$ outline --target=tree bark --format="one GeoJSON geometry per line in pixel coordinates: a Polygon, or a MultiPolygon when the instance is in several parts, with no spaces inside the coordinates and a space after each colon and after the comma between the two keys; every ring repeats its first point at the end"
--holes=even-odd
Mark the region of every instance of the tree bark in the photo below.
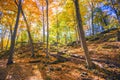
{"type": "Polygon", "coordinates": [[[44,11],[43,0],[42,3],[42,20],[43,32],[43,51],[45,51],[45,46],[44,48],[45,42],[45,20],[44,11]]]}
{"type": "Polygon", "coordinates": [[[10,33],[9,33],[6,46],[5,50],[9,49],[8,48],[9,43],[9,39],[11,35],[10,33]]]}
{"type": "Polygon", "coordinates": [[[44,7],[42,2],[42,11],[43,17],[42,18],[43,22],[42,27],[43,25],[43,44],[45,41],[45,31],[44,18],[44,7]]]}
{"type": "Polygon", "coordinates": [[[10,31],[7,42],[6,47],[5,51],[6,50],[8,49],[9,41],[9,37],[12,41],[12,26],[10,24],[10,31]]]}
{"type": "Polygon", "coordinates": [[[57,32],[56,38],[57,46],[57,51],[58,53],[58,49],[59,39],[59,30],[58,32],[59,26],[58,15],[57,16],[58,12],[58,9],[56,9],[56,24],[57,28],[56,32],[57,32]]]}
{"type": "MultiPolygon", "coordinates": [[[[34,51],[33,41],[31,35],[29,25],[26,18],[24,13],[22,7],[20,7],[21,12],[25,22],[27,27],[27,31],[30,42],[31,50],[32,54],[31,57],[34,57],[35,56],[34,51]]],[[[16,5],[18,6],[17,2],[15,0],[16,5]]]]}
{"type": "Polygon", "coordinates": [[[21,0],[19,0],[18,9],[18,11],[15,25],[13,34],[12,35],[10,48],[9,52],[9,56],[7,64],[8,64],[8,65],[13,63],[13,56],[15,44],[15,41],[17,32],[19,21],[21,9],[21,0]]]}
{"type": "Polygon", "coordinates": [[[12,26],[10,26],[10,32],[12,38],[12,26]]]}
{"type": "MultiPolygon", "coordinates": [[[[76,24],[74,27],[74,29],[76,37],[76,42],[78,46],[80,40],[79,36],[80,37],[79,35],[80,33],[77,28],[78,28],[76,24]]],[[[76,23],[75,16],[75,12],[73,10],[73,19],[75,25],[76,23]]]]}
{"type": "Polygon", "coordinates": [[[49,49],[48,51],[49,47],[49,26],[48,13],[48,0],[46,0],[46,12],[47,24],[47,46],[46,57],[49,57],[49,49]]]}
{"type": "Polygon", "coordinates": [[[1,33],[1,50],[3,50],[3,39],[4,31],[2,26],[1,33]]]}
{"type": "Polygon", "coordinates": [[[2,28],[1,39],[1,50],[4,50],[4,40],[7,30],[4,28],[2,28]]]}
{"type": "Polygon", "coordinates": [[[93,65],[90,58],[89,53],[87,46],[85,37],[83,28],[82,23],[82,22],[80,11],[79,6],[78,2],[79,4],[78,0],[74,0],[75,9],[76,13],[76,17],[79,31],[80,31],[81,43],[82,47],[84,50],[86,61],[88,67],[91,68],[92,68],[93,65]]]}
{"type": "Polygon", "coordinates": [[[93,22],[94,18],[94,11],[93,13],[94,8],[93,7],[93,3],[91,3],[91,21],[92,31],[92,35],[94,35],[94,20],[93,22]]]}
{"type": "Polygon", "coordinates": [[[21,7],[21,11],[25,22],[27,27],[27,31],[30,42],[31,50],[32,54],[31,57],[34,57],[35,56],[34,51],[33,41],[31,35],[29,26],[26,18],[22,9],[21,7]]]}

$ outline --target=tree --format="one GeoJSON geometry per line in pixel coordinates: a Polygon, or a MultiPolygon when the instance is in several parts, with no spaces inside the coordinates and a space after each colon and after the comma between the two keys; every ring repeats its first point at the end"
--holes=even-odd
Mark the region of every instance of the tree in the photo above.
{"type": "MultiPolygon", "coordinates": [[[[26,18],[24,13],[22,7],[20,7],[22,15],[27,27],[27,32],[29,37],[31,49],[32,55],[30,56],[34,57],[34,49],[33,42],[30,31],[29,25],[26,18]]],[[[18,6],[17,2],[15,0],[16,5],[18,6]]]]}
{"type": "Polygon", "coordinates": [[[46,12],[47,24],[47,46],[46,57],[50,56],[49,55],[49,49],[48,51],[49,43],[49,26],[48,13],[48,0],[46,0],[46,12]]]}
{"type": "Polygon", "coordinates": [[[42,14],[43,14],[42,18],[43,22],[42,20],[43,25],[42,23],[43,29],[43,44],[45,41],[45,27],[44,20],[45,22],[44,17],[44,11],[43,0],[42,3],[42,14]]]}
{"type": "Polygon", "coordinates": [[[21,0],[19,0],[18,5],[18,10],[17,14],[16,21],[13,34],[12,35],[10,48],[9,52],[9,56],[7,64],[8,64],[8,65],[13,63],[13,56],[15,44],[16,35],[18,27],[20,15],[21,9],[21,0]]]}
{"type": "Polygon", "coordinates": [[[87,46],[85,37],[83,28],[82,23],[81,14],[80,13],[79,4],[78,0],[74,0],[73,2],[74,2],[76,14],[76,18],[78,26],[78,28],[80,32],[81,44],[84,50],[86,61],[88,67],[91,68],[93,65],[90,58],[89,53],[87,46]]]}
{"type": "Polygon", "coordinates": [[[94,0],[90,1],[88,1],[89,6],[91,11],[91,25],[92,31],[92,35],[94,35],[94,24],[93,26],[94,22],[94,10],[95,6],[94,8],[94,2],[93,4],[94,0]]]}

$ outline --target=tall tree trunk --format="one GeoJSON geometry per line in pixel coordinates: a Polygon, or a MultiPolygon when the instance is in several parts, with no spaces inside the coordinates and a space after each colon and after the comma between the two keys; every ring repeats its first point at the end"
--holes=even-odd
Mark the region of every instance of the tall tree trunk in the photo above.
{"type": "Polygon", "coordinates": [[[93,7],[93,3],[91,3],[91,23],[92,31],[92,35],[94,35],[94,20],[93,22],[94,18],[94,13],[93,12],[94,8],[93,7]]]}
{"type": "Polygon", "coordinates": [[[4,28],[2,28],[1,41],[1,50],[4,50],[4,40],[7,30],[4,28]]]}
{"type": "Polygon", "coordinates": [[[93,3],[91,0],[91,4],[89,0],[88,0],[88,3],[90,7],[91,11],[91,25],[92,31],[91,29],[92,33],[90,34],[94,35],[94,5],[93,4],[94,0],[93,1],[93,3]]]}
{"type": "Polygon", "coordinates": [[[1,50],[3,50],[3,39],[4,31],[2,26],[2,28],[1,31],[2,29],[1,34],[1,50]]]}
{"type": "Polygon", "coordinates": [[[22,35],[22,33],[20,34],[21,38],[21,47],[23,47],[23,40],[24,42],[22,35]]]}
{"type": "MultiPolygon", "coordinates": [[[[31,50],[32,54],[31,57],[34,57],[35,56],[34,51],[34,49],[32,37],[31,35],[29,26],[26,18],[24,14],[23,10],[21,10],[23,17],[27,27],[27,31],[30,42],[31,50]]],[[[21,9],[22,9],[22,8],[21,7],[21,9]]]]}
{"type": "Polygon", "coordinates": [[[46,12],[47,24],[47,48],[46,57],[49,57],[49,49],[48,51],[49,47],[49,26],[48,13],[48,0],[46,0],[46,12]]]}
{"type": "Polygon", "coordinates": [[[80,34],[77,28],[77,26],[75,26],[75,31],[76,35],[75,33],[76,37],[76,42],[78,46],[80,39],[79,33],[80,34]]]}
{"type": "Polygon", "coordinates": [[[3,50],[3,37],[1,37],[1,50],[3,50]]]}
{"type": "MultiPolygon", "coordinates": [[[[78,28],[76,24],[74,27],[74,29],[76,37],[76,42],[78,46],[80,40],[78,39],[80,39],[79,36],[80,38],[79,34],[80,34],[77,28],[78,28]]],[[[75,12],[73,10],[73,19],[75,25],[76,23],[75,16],[75,12]]]]}
{"type": "Polygon", "coordinates": [[[45,42],[45,19],[43,18],[45,18],[44,14],[44,10],[43,1],[42,2],[42,20],[43,32],[43,52],[45,50],[45,46],[44,48],[45,42]]]}
{"type": "MultiPolygon", "coordinates": [[[[20,7],[21,11],[23,17],[27,27],[27,31],[30,42],[31,50],[32,54],[31,57],[34,57],[34,49],[33,42],[30,31],[29,25],[26,18],[24,13],[22,7],[20,7]]],[[[17,2],[15,2],[17,6],[18,6],[17,2]]]]}
{"type": "Polygon", "coordinates": [[[13,56],[15,44],[15,42],[17,31],[18,26],[19,22],[20,15],[21,9],[20,11],[21,7],[21,0],[19,0],[18,9],[18,11],[15,25],[13,34],[12,35],[10,48],[9,52],[9,56],[7,64],[12,64],[13,62],[13,56]]]}
{"type": "Polygon", "coordinates": [[[12,26],[10,26],[10,33],[12,39],[12,26]]]}
{"type": "Polygon", "coordinates": [[[78,0],[74,0],[74,2],[76,13],[76,17],[78,25],[78,28],[80,32],[81,42],[81,44],[84,50],[86,61],[88,67],[91,68],[93,65],[90,58],[89,53],[87,46],[85,37],[83,28],[82,23],[81,14],[80,13],[79,4],[78,0]]]}
{"type": "Polygon", "coordinates": [[[106,27],[108,25],[105,19],[105,18],[101,12],[102,18],[102,20],[106,27]]]}
{"type": "Polygon", "coordinates": [[[72,37],[71,32],[71,28],[69,26],[69,33],[68,31],[70,43],[71,42],[73,41],[71,35],[72,37]]]}
{"type": "Polygon", "coordinates": [[[45,31],[44,18],[44,10],[43,1],[42,4],[42,15],[43,13],[42,21],[43,19],[42,23],[44,24],[42,24],[43,28],[43,44],[45,41],[45,31]]]}
{"type": "Polygon", "coordinates": [[[58,9],[56,9],[56,20],[57,32],[56,30],[57,34],[56,38],[57,42],[57,51],[58,53],[58,49],[59,39],[59,30],[58,32],[59,26],[58,15],[57,16],[58,12],[58,9]]]}
{"type": "Polygon", "coordinates": [[[5,50],[9,49],[8,48],[9,43],[9,39],[11,35],[10,33],[9,33],[6,46],[5,50]]]}
{"type": "Polygon", "coordinates": [[[65,43],[67,46],[67,35],[65,34],[64,33],[65,43]]]}
{"type": "Polygon", "coordinates": [[[9,37],[12,41],[12,26],[10,24],[10,31],[7,42],[6,47],[5,51],[6,50],[8,49],[9,41],[9,37]]]}

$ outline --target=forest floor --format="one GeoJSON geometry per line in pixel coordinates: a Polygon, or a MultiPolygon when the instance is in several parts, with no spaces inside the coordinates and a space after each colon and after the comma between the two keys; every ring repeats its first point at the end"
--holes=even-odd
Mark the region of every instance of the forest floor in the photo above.
{"type": "Polygon", "coordinates": [[[28,49],[28,47],[22,47],[15,51],[14,60],[14,64],[6,66],[7,60],[6,56],[2,57],[0,60],[0,80],[120,80],[120,42],[105,42],[101,43],[88,43],[88,47],[90,52],[90,55],[94,64],[97,65],[95,69],[91,69],[89,70],[86,66],[83,50],[79,47],[63,47],[58,50],[63,51],[58,53],[56,52],[50,52],[51,56],[48,58],[45,57],[45,53],[41,50],[37,50],[37,45],[35,49],[36,51],[36,56],[33,58],[29,57],[31,56],[31,54],[30,50],[29,50],[25,52],[24,51],[28,49]],[[23,51],[24,53],[22,53],[23,51]]]}
{"type": "Polygon", "coordinates": [[[35,50],[35,57],[33,58],[31,58],[30,46],[26,45],[15,49],[14,58],[14,64],[6,66],[7,60],[7,52],[0,52],[0,80],[120,80],[120,42],[115,41],[116,31],[114,30],[109,33],[97,35],[97,36],[92,38],[90,37],[87,43],[88,45],[89,50],[91,59],[94,64],[96,65],[94,69],[89,69],[86,67],[85,56],[84,58],[84,53],[80,46],[75,46],[77,45],[71,46],[65,46],[59,47],[58,53],[55,45],[51,46],[50,49],[50,54],[49,58],[46,58],[45,52],[44,52],[42,48],[44,48],[39,44],[34,44],[35,50]]]}

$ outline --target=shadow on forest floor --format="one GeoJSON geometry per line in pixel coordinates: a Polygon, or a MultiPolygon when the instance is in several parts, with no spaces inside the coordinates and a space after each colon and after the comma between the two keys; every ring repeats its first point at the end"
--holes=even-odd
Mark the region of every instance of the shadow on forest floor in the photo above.
{"type": "Polygon", "coordinates": [[[4,68],[0,68],[0,80],[5,80],[7,76],[7,74],[8,74],[6,69],[4,68]]]}

